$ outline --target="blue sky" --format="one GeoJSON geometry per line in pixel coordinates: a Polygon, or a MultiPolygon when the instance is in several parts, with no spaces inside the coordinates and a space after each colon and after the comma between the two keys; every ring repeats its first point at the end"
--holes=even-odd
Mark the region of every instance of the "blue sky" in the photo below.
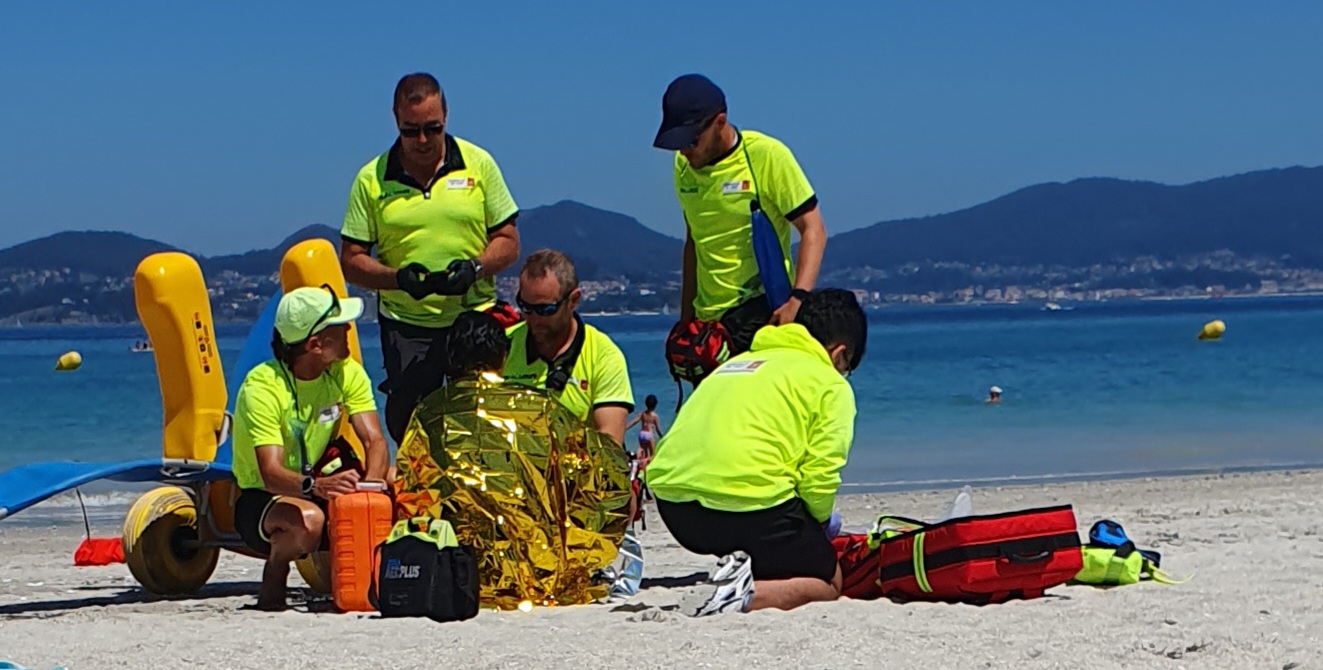
{"type": "Polygon", "coordinates": [[[6,3],[0,41],[0,247],[69,229],[121,229],[209,255],[269,246],[303,225],[319,221],[338,227],[353,174],[394,139],[389,96],[399,75],[421,69],[439,76],[451,102],[451,131],[491,150],[524,209],[568,198],[631,215],[662,232],[679,236],[683,226],[671,188],[669,156],[651,148],[665,85],[682,72],[703,71],[725,88],[735,124],[777,135],[794,150],[818,192],[830,231],[965,208],[1033,183],[1097,175],[1180,183],[1264,168],[1323,164],[1322,3],[1193,1],[1088,3],[1000,2],[749,3],[745,12],[728,3],[502,2],[402,4],[340,3],[146,3],[124,0],[113,3],[6,3]]]}

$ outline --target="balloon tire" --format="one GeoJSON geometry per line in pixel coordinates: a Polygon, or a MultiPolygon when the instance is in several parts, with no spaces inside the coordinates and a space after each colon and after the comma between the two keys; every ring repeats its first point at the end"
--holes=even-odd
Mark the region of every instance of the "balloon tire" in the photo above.
{"type": "Polygon", "coordinates": [[[202,588],[215,571],[219,554],[219,548],[187,548],[182,546],[184,540],[198,540],[199,528],[196,503],[188,491],[179,487],[159,487],[138,497],[124,520],[122,540],[126,563],[131,573],[144,589],[154,594],[167,596],[192,594],[202,588]]]}
{"type": "Polygon", "coordinates": [[[332,589],[331,574],[331,559],[328,551],[317,551],[297,559],[295,564],[299,574],[313,591],[320,594],[330,594],[332,589]]]}

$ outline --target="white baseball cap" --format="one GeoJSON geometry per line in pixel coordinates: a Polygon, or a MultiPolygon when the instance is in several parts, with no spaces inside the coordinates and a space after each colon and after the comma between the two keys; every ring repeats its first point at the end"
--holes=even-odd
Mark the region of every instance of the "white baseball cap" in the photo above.
{"type": "Polygon", "coordinates": [[[338,298],[327,284],[319,288],[307,287],[298,288],[282,296],[277,308],[275,319],[275,327],[285,344],[297,344],[330,326],[352,323],[362,315],[364,308],[362,300],[354,297],[338,298]]]}
{"type": "Polygon", "coordinates": [[[990,388],[990,392],[996,394],[1000,394],[1004,391],[998,386],[993,386],[990,388]]]}

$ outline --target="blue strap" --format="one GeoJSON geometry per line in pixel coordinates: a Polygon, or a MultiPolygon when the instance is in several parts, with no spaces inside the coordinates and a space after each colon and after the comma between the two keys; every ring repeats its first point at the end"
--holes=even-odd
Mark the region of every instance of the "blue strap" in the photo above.
{"type": "Polygon", "coordinates": [[[790,279],[786,270],[786,260],[775,228],[761,206],[759,197],[761,193],[756,176],[756,172],[750,158],[743,137],[740,142],[752,179],[754,188],[754,198],[751,204],[752,247],[759,270],[759,274],[770,308],[774,311],[789,300],[792,288],[790,279]]]}

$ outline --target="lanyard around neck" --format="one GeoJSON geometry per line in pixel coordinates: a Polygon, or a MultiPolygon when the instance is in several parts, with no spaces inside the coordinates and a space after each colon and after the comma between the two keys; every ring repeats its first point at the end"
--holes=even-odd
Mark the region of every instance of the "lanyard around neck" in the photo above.
{"type": "MultiPolygon", "coordinates": [[[[286,383],[294,403],[294,417],[296,421],[302,421],[301,413],[301,407],[292,369],[287,367],[283,361],[277,361],[282,373],[282,377],[286,383]]],[[[300,458],[300,471],[305,476],[312,476],[312,466],[309,462],[306,441],[307,423],[296,437],[299,446],[300,458]]]]}
{"type": "Polygon", "coordinates": [[[747,149],[747,143],[741,133],[738,141],[742,152],[745,158],[750,174],[754,189],[754,193],[753,202],[758,203],[761,208],[759,197],[761,191],[756,177],[756,173],[747,149]]]}

